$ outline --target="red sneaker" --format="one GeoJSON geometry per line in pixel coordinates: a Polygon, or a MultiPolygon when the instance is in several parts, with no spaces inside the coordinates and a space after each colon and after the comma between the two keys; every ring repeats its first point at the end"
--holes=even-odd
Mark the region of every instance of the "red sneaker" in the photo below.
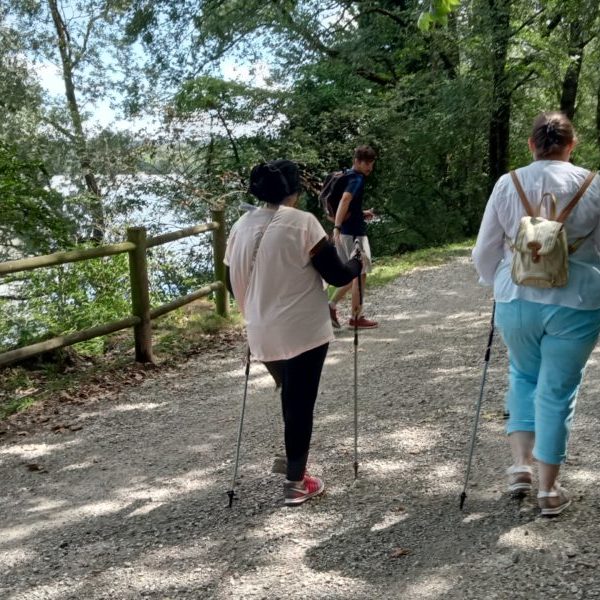
{"type": "Polygon", "coordinates": [[[337,316],[337,312],[336,308],[332,308],[329,304],[329,309],[331,322],[333,327],[337,329],[341,329],[341,325],[339,321],[337,316]]]}
{"type": "Polygon", "coordinates": [[[365,317],[361,315],[356,321],[356,323],[354,318],[352,318],[349,321],[348,327],[351,329],[355,329],[355,324],[358,329],[370,329],[378,327],[378,322],[370,320],[365,317]]]}
{"type": "Polygon", "coordinates": [[[313,497],[320,495],[325,489],[324,483],[320,478],[309,475],[305,473],[303,480],[299,482],[294,482],[286,481],[284,484],[284,505],[297,505],[302,503],[313,497]]]}

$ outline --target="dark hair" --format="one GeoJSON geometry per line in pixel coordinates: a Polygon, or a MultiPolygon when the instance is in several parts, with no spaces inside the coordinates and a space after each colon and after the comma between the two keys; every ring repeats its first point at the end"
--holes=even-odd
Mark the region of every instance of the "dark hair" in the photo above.
{"type": "Polygon", "coordinates": [[[284,199],[293,194],[300,191],[300,183],[299,170],[297,164],[288,160],[281,159],[259,164],[253,167],[250,176],[249,192],[262,201],[274,204],[278,204],[282,203],[284,199]]]}
{"type": "Polygon", "coordinates": [[[532,131],[531,138],[535,147],[536,158],[540,159],[551,158],[559,153],[576,139],[575,132],[572,124],[566,115],[560,112],[549,112],[538,115],[534,121],[532,131]]]}
{"type": "Polygon", "coordinates": [[[375,150],[370,146],[366,145],[362,145],[355,148],[353,157],[355,160],[362,161],[372,162],[377,158],[377,154],[375,150]]]}

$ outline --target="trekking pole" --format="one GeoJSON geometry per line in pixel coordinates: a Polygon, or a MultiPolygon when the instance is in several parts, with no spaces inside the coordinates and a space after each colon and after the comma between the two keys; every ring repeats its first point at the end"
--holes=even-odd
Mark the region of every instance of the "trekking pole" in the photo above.
{"type": "Polygon", "coordinates": [[[235,460],[231,487],[227,494],[229,498],[229,508],[232,507],[235,497],[235,484],[237,476],[241,443],[241,440],[245,411],[249,378],[250,364],[250,358],[251,354],[249,345],[248,345],[245,370],[245,381],[240,420],[237,438],[237,444],[235,460]]]}
{"type": "MultiPolygon", "coordinates": [[[[359,466],[358,459],[358,321],[360,309],[362,305],[362,267],[358,277],[359,305],[354,316],[354,479],[357,479],[359,466]]],[[[362,258],[360,242],[357,238],[354,243],[358,260],[362,258]]]]}
{"type": "Polygon", "coordinates": [[[476,439],[478,425],[483,397],[484,389],[491,351],[492,344],[493,340],[495,311],[496,305],[494,300],[493,304],[491,318],[489,335],[484,360],[484,367],[480,389],[479,399],[476,408],[476,412],[471,436],[470,447],[465,478],[463,490],[460,497],[460,510],[462,510],[467,496],[466,491],[469,478],[476,439]]]}

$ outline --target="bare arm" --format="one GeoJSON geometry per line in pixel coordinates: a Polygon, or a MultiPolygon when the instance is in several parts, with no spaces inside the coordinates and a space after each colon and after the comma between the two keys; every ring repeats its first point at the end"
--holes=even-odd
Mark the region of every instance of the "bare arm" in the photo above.
{"type": "Polygon", "coordinates": [[[350,192],[344,192],[338,206],[335,219],[335,224],[340,227],[345,220],[348,212],[349,206],[353,196],[350,192]]]}

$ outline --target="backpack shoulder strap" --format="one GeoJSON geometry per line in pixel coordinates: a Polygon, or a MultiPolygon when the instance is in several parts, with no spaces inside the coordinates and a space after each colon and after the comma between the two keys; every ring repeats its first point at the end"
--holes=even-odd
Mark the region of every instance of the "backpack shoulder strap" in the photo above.
{"type": "Polygon", "coordinates": [[[535,216],[528,199],[514,170],[511,170],[510,173],[511,178],[523,205],[528,216],[532,217],[535,216]]]}
{"type": "Polygon", "coordinates": [[[566,207],[565,207],[556,220],[559,222],[564,223],[568,217],[591,183],[594,178],[596,173],[592,171],[587,176],[583,183],[575,195],[566,207]]]}

